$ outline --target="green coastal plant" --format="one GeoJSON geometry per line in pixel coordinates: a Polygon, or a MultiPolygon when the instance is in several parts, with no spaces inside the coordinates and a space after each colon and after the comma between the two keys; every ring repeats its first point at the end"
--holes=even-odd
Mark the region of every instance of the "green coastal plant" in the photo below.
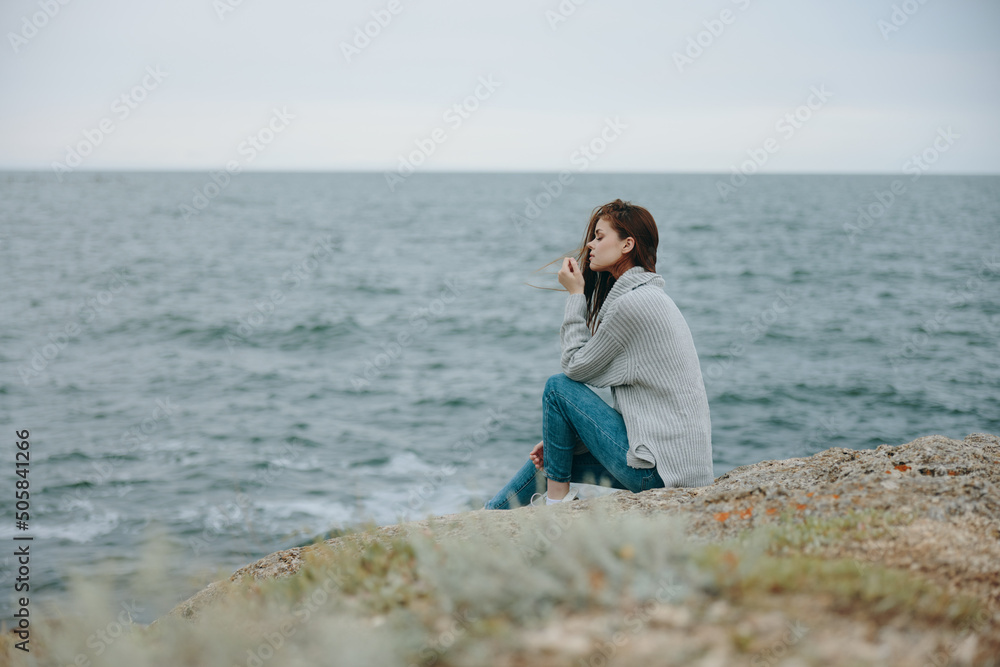
{"type": "MultiPolygon", "coordinates": [[[[382,539],[374,528],[346,535],[332,544],[318,542],[302,551],[303,562],[295,575],[258,581],[249,576],[230,585],[226,595],[190,619],[169,616],[147,627],[121,619],[109,589],[98,581],[78,582],[66,603],[36,623],[35,649],[29,657],[6,650],[7,662],[34,666],[105,665],[117,667],[204,666],[420,665],[489,664],[496,653],[517,653],[524,633],[568,617],[604,614],[625,644],[649,630],[653,618],[681,614],[699,622],[717,600],[745,613],[772,608],[777,597],[810,595],[823,600],[828,612],[886,619],[897,617],[949,627],[968,627],[982,610],[975,601],[946,593],[908,573],[874,566],[860,571],[850,559],[825,560],[807,553],[815,546],[891,530],[902,518],[870,512],[829,519],[791,520],[757,528],[721,544],[686,540],[682,520],[668,515],[607,514],[596,504],[582,511],[567,507],[518,510],[517,531],[483,513],[468,514],[458,527],[461,536],[450,536],[454,523],[431,522],[428,529],[382,539]]],[[[732,650],[749,652],[754,644],[750,634],[731,632],[732,650]]],[[[142,588],[147,592],[168,584],[151,571],[142,588]]]]}

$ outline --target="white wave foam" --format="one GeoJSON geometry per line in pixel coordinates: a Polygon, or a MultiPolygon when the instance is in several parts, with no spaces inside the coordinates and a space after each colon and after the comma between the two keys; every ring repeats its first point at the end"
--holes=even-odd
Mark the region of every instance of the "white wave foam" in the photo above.
{"type": "Polygon", "coordinates": [[[0,528],[0,539],[9,539],[16,535],[30,535],[37,540],[64,539],[80,544],[84,544],[92,541],[117,529],[121,521],[120,513],[108,511],[98,515],[88,515],[82,520],[75,520],[57,525],[48,524],[43,521],[31,521],[29,532],[19,532],[9,528],[0,528]]]}

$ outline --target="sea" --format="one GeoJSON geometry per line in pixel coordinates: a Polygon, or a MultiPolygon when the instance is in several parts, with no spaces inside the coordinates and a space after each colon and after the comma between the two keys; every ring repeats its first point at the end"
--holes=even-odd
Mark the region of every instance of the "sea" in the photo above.
{"type": "Polygon", "coordinates": [[[561,372],[559,332],[566,296],[556,278],[560,257],[576,255],[593,208],[618,198],[646,207],[658,223],[657,270],[693,333],[711,406],[715,475],[763,460],[807,456],[831,447],[872,448],[934,434],[960,439],[973,432],[1000,432],[1000,177],[919,173],[867,175],[601,174],[511,173],[418,173],[390,182],[380,173],[79,172],[0,172],[0,412],[3,494],[0,619],[13,619],[20,568],[13,545],[30,544],[30,598],[34,609],[56,609],[87,581],[105,581],[116,603],[131,604],[137,622],[149,622],[206,585],[267,554],[349,529],[480,508],[524,461],[541,434],[541,392],[548,377],[561,372]],[[152,566],[170,582],[170,594],[150,602],[136,587],[152,566]]]}

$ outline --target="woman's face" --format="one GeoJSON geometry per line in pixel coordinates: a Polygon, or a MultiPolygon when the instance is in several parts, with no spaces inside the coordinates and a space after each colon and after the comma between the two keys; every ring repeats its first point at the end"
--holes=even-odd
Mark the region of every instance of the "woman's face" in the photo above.
{"type": "Polygon", "coordinates": [[[590,268],[594,271],[607,271],[619,261],[625,249],[631,249],[633,242],[631,237],[622,241],[606,219],[602,217],[597,222],[592,240],[587,245],[590,251],[590,268]]]}

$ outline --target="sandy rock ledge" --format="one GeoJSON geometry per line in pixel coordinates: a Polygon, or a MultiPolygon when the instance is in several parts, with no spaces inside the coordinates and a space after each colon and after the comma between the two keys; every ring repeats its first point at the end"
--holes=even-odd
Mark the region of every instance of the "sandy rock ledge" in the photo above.
{"type": "MultiPolygon", "coordinates": [[[[697,609],[663,606],[647,622],[659,632],[642,634],[615,658],[623,664],[653,664],[644,661],[669,649],[678,656],[689,650],[690,664],[729,664],[789,636],[791,623],[806,619],[812,629],[807,653],[786,664],[908,664],[926,664],[936,647],[947,646],[948,664],[1000,664],[988,657],[1000,651],[1000,437],[975,432],[961,441],[932,434],[902,445],[882,445],[873,450],[828,449],[809,457],[761,462],[736,468],[702,488],[653,490],[638,494],[619,492],[554,508],[523,508],[512,511],[472,511],[377,528],[328,540],[331,549],[362,549],[374,543],[420,534],[476,540],[485,533],[518,536],[527,517],[552,510],[582,517],[598,508],[621,516],[667,514],[683,517],[686,533],[694,543],[727,544],[755,529],[807,526],[859,516],[884,517],[886,529],[869,531],[856,525],[841,539],[784,544],[776,555],[806,555],[823,559],[849,559],[862,568],[869,564],[901,571],[935,584],[947,593],[975,598],[989,613],[975,628],[942,630],[940,637],[920,627],[905,627],[878,617],[878,610],[833,610],[827,600],[785,592],[755,602],[753,614],[739,608],[739,601],[717,600],[697,609]],[[734,657],[732,645],[742,643],[743,656],[734,657]]],[[[598,612],[554,616],[543,626],[523,630],[517,642],[521,649],[492,656],[496,664],[575,664],[593,654],[596,639],[610,621],[598,612]]],[[[304,564],[306,555],[315,545],[275,552],[234,572],[228,580],[216,582],[171,610],[169,617],[195,619],[231,590],[260,581],[292,577],[304,564]]]]}

